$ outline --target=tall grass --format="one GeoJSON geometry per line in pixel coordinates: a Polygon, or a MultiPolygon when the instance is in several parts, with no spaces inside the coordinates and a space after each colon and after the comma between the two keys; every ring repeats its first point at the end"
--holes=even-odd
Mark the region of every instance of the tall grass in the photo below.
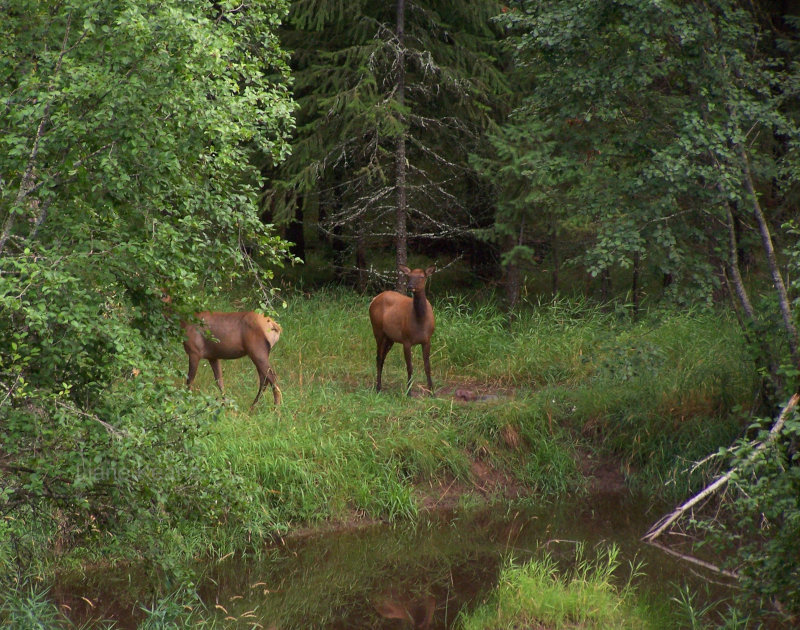
{"type": "Polygon", "coordinates": [[[73,624],[69,621],[49,598],[48,590],[27,579],[18,583],[11,583],[4,581],[5,592],[0,600],[0,624],[4,627],[22,628],[33,630],[38,629],[43,630],[61,628],[73,628],[73,624]]]}
{"type": "MultiPolygon", "coordinates": [[[[421,500],[414,487],[439,480],[457,480],[469,488],[474,481],[471,465],[476,459],[524,483],[542,502],[582,489],[578,453],[588,448],[615,460],[634,482],[651,491],[678,480],[689,483],[681,472],[691,461],[728,444],[740,428],[731,410],[747,403],[754,388],[754,374],[735,324],[714,313],[662,311],[632,323],[627,312],[607,311],[586,301],[564,299],[523,308],[512,321],[494,302],[473,303],[454,295],[433,299],[438,325],[433,339],[432,362],[437,397],[425,397],[416,383],[410,397],[405,396],[405,366],[400,349],[390,352],[385,365],[383,394],[374,393],[375,349],[367,313],[369,298],[342,291],[329,290],[288,298],[286,309],[276,315],[285,330],[270,358],[284,393],[284,405],[275,408],[266,399],[251,413],[246,411],[256,385],[255,369],[247,360],[224,362],[229,408],[204,446],[204,456],[216,467],[239,476],[244,498],[226,526],[235,523],[232,538],[255,539],[270,532],[281,533],[297,525],[362,515],[387,520],[415,517],[421,500]],[[458,400],[460,390],[473,394],[471,403],[458,400]]],[[[210,368],[202,368],[197,382],[200,390],[215,395],[210,368]]],[[[420,351],[414,348],[415,374],[422,373],[420,351]]],[[[183,371],[184,356],[176,350],[176,368],[183,371]]]]}
{"type": "Polygon", "coordinates": [[[519,628],[578,629],[594,629],[643,630],[660,627],[636,604],[630,586],[618,589],[613,586],[613,574],[618,565],[616,547],[600,551],[594,559],[587,559],[581,549],[574,570],[561,571],[550,555],[517,567],[511,563],[504,571],[490,601],[469,614],[462,616],[460,627],[464,630],[482,630],[488,628],[496,630],[511,630],[519,628]]]}
{"type": "Polygon", "coordinates": [[[480,457],[501,470],[519,469],[519,476],[548,497],[578,487],[579,481],[569,439],[564,435],[559,445],[554,434],[525,435],[530,444],[542,446],[525,462],[523,453],[508,449],[501,434],[506,425],[526,417],[526,400],[505,404],[487,403],[472,407],[442,399],[410,399],[401,395],[378,395],[370,391],[349,391],[332,384],[312,384],[290,397],[280,409],[268,408],[257,417],[234,414],[219,424],[217,433],[206,445],[206,454],[216,465],[230,470],[248,481],[252,497],[247,512],[251,527],[263,526],[283,531],[300,524],[360,515],[391,521],[416,516],[420,500],[414,486],[441,479],[455,479],[469,486],[471,480],[470,465],[473,458],[480,457]],[[550,476],[543,477],[536,464],[546,469],[550,476]]]}

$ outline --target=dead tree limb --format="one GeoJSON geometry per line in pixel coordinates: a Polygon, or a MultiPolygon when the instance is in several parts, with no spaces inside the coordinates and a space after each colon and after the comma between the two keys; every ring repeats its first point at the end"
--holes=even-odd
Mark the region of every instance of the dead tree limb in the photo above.
{"type": "MultiPolygon", "coordinates": [[[[733,476],[737,469],[733,468],[710,484],[701,491],[655,523],[642,538],[643,541],[651,543],[673,523],[694,506],[717,491],[721,487],[733,476]]],[[[771,429],[769,435],[748,455],[748,461],[752,461],[761,452],[776,439],[783,427],[787,418],[800,401],[800,393],[796,393],[789,400],[771,429]]]]}

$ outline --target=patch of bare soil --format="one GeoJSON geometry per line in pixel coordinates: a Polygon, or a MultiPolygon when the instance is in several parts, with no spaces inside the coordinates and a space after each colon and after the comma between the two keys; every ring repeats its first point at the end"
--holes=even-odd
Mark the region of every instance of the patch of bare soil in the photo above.
{"type": "Polygon", "coordinates": [[[452,398],[455,400],[463,402],[477,402],[492,401],[514,396],[514,389],[502,387],[487,383],[474,381],[472,382],[446,383],[441,387],[436,390],[436,396],[443,398],[452,398]]]}
{"type": "Polygon", "coordinates": [[[625,477],[620,468],[619,463],[610,460],[602,459],[590,453],[582,453],[578,462],[580,472],[587,478],[589,495],[618,494],[626,491],[625,477]]]}
{"type": "Polygon", "coordinates": [[[510,474],[496,469],[487,463],[479,460],[473,460],[471,464],[471,482],[467,483],[453,478],[444,480],[440,480],[418,485],[416,491],[421,501],[422,506],[426,511],[445,510],[451,510],[457,507],[462,498],[468,495],[472,495],[482,500],[501,498],[513,500],[526,496],[529,492],[527,488],[510,474]]]}
{"type": "Polygon", "coordinates": [[[476,460],[472,462],[471,469],[474,481],[474,487],[477,492],[483,496],[487,497],[494,496],[502,496],[509,499],[515,499],[525,496],[529,493],[527,487],[522,484],[511,475],[502,471],[496,469],[482,461],[476,460]]]}
{"type": "Polygon", "coordinates": [[[424,510],[429,511],[443,510],[447,511],[456,508],[462,496],[467,495],[470,491],[470,486],[464,482],[454,479],[433,480],[425,484],[419,484],[415,489],[424,510]]]}

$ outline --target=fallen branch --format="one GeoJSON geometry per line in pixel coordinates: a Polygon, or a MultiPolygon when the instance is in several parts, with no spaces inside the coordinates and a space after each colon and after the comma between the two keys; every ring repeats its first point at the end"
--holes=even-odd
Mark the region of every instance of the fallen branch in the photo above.
{"type": "Polygon", "coordinates": [[[738,573],[724,569],[714,564],[689,555],[678,552],[660,543],[651,541],[650,544],[668,554],[706,569],[733,579],[738,579],[738,573]]]}
{"type": "MultiPolygon", "coordinates": [[[[710,484],[700,492],[654,524],[642,538],[646,542],[652,543],[659,535],[686,512],[698,503],[715,492],[727,482],[736,471],[735,467],[710,484]]],[[[800,393],[796,393],[791,398],[781,412],[765,440],[759,444],[748,457],[748,461],[754,460],[756,456],[775,440],[782,429],[787,418],[800,401],[800,393]]]]}

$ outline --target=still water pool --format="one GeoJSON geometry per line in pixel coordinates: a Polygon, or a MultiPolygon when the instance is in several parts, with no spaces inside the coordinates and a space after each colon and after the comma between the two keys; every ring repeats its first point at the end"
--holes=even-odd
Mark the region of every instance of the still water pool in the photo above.
{"type": "MultiPolygon", "coordinates": [[[[615,576],[622,585],[629,579],[632,564],[640,565],[633,582],[640,596],[658,608],[678,594],[678,585],[688,583],[700,601],[728,596],[727,588],[705,593],[706,578],[693,573],[687,566],[638,540],[660,513],[648,512],[647,503],[624,494],[602,494],[591,498],[542,507],[502,505],[428,515],[418,523],[390,526],[379,524],[288,539],[270,549],[261,560],[229,558],[206,567],[198,590],[205,604],[216,611],[224,627],[278,629],[347,629],[452,628],[461,610],[473,608],[491,593],[503,565],[510,559],[520,562],[549,553],[567,569],[574,560],[578,545],[583,545],[589,557],[594,557],[593,547],[617,545],[622,563],[615,576]]],[[[115,618],[121,628],[135,627],[140,615],[134,605],[124,603],[132,588],[138,591],[131,575],[108,574],[88,578],[84,583],[58,587],[62,601],[69,601],[75,616],[115,618]],[[89,609],[82,596],[94,605],[89,609]]]]}

